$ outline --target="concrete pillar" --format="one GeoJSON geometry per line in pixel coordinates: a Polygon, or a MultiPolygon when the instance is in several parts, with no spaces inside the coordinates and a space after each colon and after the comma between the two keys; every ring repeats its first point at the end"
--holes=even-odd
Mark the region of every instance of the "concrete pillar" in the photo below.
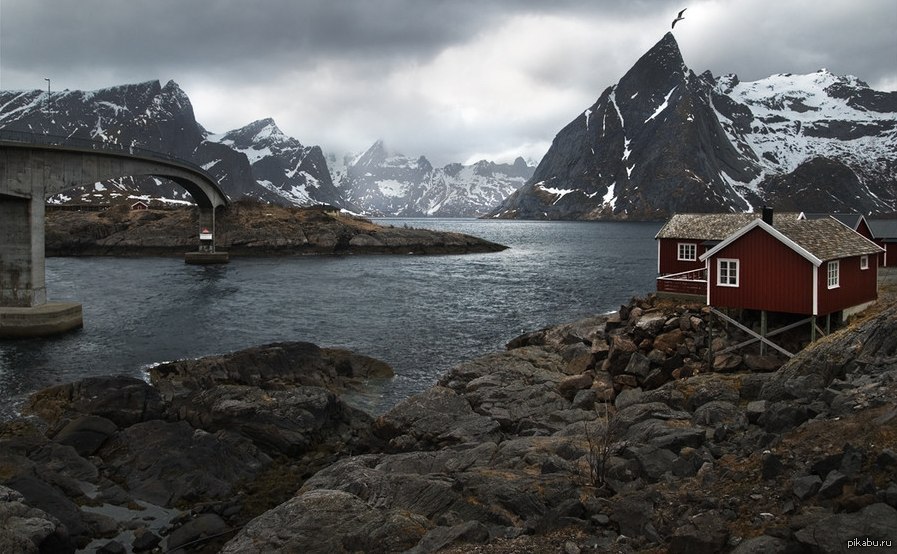
{"type": "Polygon", "coordinates": [[[45,281],[44,234],[44,203],[42,191],[29,198],[22,198],[6,195],[0,195],[0,276],[0,307],[30,307],[44,305],[47,300],[45,281]]]}
{"type": "Polygon", "coordinates": [[[228,251],[216,251],[215,244],[215,238],[216,232],[215,223],[215,208],[211,207],[200,207],[198,220],[199,224],[199,246],[197,252],[187,252],[185,255],[185,262],[189,264],[219,264],[228,263],[229,259],[228,251]]]}

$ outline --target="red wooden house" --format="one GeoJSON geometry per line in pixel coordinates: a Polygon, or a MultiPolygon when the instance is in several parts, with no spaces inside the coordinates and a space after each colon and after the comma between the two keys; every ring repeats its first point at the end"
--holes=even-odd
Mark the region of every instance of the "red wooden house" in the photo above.
{"type": "Polygon", "coordinates": [[[711,306],[819,316],[839,313],[845,315],[861,310],[877,299],[877,275],[879,246],[833,218],[810,219],[786,217],[773,220],[771,210],[761,219],[755,219],[700,256],[705,265],[707,276],[706,303],[711,306]]]}
{"type": "MultiPolygon", "coordinates": [[[[679,295],[685,294],[706,296],[706,278],[705,263],[700,260],[700,256],[749,223],[761,217],[761,213],[719,213],[717,214],[674,214],[655,236],[657,243],[657,269],[659,277],[657,283],[658,292],[679,295]]],[[[798,213],[781,214],[777,217],[797,219],[798,213]]]]}

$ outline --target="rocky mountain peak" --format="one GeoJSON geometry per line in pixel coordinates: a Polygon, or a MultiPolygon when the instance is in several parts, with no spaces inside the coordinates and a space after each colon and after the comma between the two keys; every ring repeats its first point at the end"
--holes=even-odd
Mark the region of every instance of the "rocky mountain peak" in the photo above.
{"type": "Polygon", "coordinates": [[[735,74],[715,79],[709,71],[698,76],[686,66],[675,38],[668,32],[615,84],[607,88],[593,105],[576,116],[556,137],[530,180],[492,212],[492,217],[546,219],[662,219],[676,212],[714,212],[749,211],[773,198],[783,199],[772,191],[812,190],[835,208],[871,212],[897,210],[897,152],[892,148],[897,127],[897,92],[875,92],[854,76],[839,77],[826,70],[807,75],[778,74],[755,82],[741,82],[735,74]],[[820,157],[835,163],[804,164],[820,157]],[[800,173],[781,179],[800,167],[800,173]],[[827,172],[834,167],[848,171],[827,172]]]}

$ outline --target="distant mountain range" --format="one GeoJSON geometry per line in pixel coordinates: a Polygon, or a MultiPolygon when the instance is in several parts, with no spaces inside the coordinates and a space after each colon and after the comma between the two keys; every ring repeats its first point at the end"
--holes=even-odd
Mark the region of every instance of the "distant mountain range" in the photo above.
{"type": "Polygon", "coordinates": [[[432,216],[451,217],[480,216],[484,214],[521,186],[532,176],[534,168],[518,157],[513,164],[498,164],[484,160],[472,165],[451,164],[435,169],[426,157],[410,158],[388,151],[382,141],[377,141],[364,153],[353,158],[345,157],[340,164],[335,160],[330,164],[334,180],[348,202],[366,213],[408,217],[432,216]]]}
{"type": "MultiPolygon", "coordinates": [[[[469,167],[456,163],[435,170],[423,156],[414,161],[386,153],[379,141],[363,155],[340,165],[332,154],[339,180],[333,180],[327,159],[319,146],[306,146],[281,131],[272,119],[264,119],[222,134],[212,134],[196,122],[191,101],[173,80],[163,86],[157,80],[87,92],[0,91],[0,129],[93,140],[163,152],[200,165],[219,180],[222,188],[231,198],[248,197],[283,205],[329,204],[361,214],[379,215],[471,217],[484,214],[531,177],[533,169],[520,160],[511,165],[499,165],[484,161],[469,167]]],[[[170,202],[189,202],[187,193],[173,183],[160,179],[127,177],[104,183],[90,184],[54,197],[53,202],[88,203],[108,202],[116,198],[155,198],[170,202]]]]}
{"type": "Polygon", "coordinates": [[[741,83],[734,74],[715,79],[709,71],[697,76],[685,64],[673,35],[669,32],[614,85],[607,88],[596,101],[559,132],[530,180],[491,212],[490,217],[538,219],[659,219],[676,212],[737,212],[755,210],[765,203],[781,210],[887,212],[897,211],[897,92],[878,92],[854,77],[839,77],[825,70],[807,75],[778,74],[759,81],[741,83]]]}

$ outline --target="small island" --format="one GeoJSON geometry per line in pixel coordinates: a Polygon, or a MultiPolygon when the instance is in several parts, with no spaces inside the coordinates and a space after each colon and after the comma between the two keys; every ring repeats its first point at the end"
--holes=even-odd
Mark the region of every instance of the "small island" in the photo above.
{"type": "MultiPolygon", "coordinates": [[[[381,226],[368,219],[323,206],[304,208],[276,206],[242,198],[217,212],[216,246],[234,256],[279,256],[321,254],[458,254],[495,252],[506,250],[506,246],[464,234],[403,227],[381,226]]],[[[120,204],[101,211],[48,207],[46,218],[46,256],[175,256],[197,247],[198,211],[192,207],[132,209],[130,205],[120,204]]]]}

